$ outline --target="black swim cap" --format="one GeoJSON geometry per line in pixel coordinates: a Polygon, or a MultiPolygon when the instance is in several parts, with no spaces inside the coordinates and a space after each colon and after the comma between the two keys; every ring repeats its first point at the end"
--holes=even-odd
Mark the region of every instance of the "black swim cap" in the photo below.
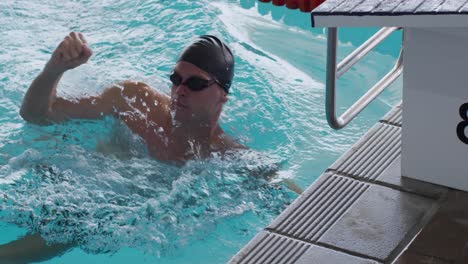
{"type": "Polygon", "coordinates": [[[178,61],[182,61],[189,62],[212,75],[217,80],[224,90],[228,93],[231,85],[234,74],[234,59],[233,54],[227,45],[218,38],[211,35],[202,35],[187,47],[185,49],[182,53],[178,61]]]}

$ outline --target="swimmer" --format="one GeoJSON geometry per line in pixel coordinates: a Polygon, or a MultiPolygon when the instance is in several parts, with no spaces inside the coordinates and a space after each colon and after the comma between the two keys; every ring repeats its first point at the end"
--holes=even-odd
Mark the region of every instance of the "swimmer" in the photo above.
{"type": "Polygon", "coordinates": [[[218,122],[224,105],[228,100],[234,74],[234,57],[229,47],[217,37],[209,35],[200,36],[182,52],[169,77],[172,84],[170,97],[144,83],[135,81],[125,81],[114,85],[104,90],[100,95],[82,98],[71,101],[57,96],[56,92],[59,81],[65,72],[86,63],[93,53],[82,33],[71,32],[58,46],[40,74],[32,83],[24,97],[20,112],[23,119],[31,123],[42,124],[58,123],[71,119],[98,119],[107,116],[112,116],[121,120],[136,134],[146,142],[150,154],[157,159],[169,163],[182,164],[193,158],[208,158],[213,151],[222,154],[229,150],[242,149],[246,148],[224,132],[218,122]]]}
{"type": "MultiPolygon", "coordinates": [[[[56,96],[56,90],[63,73],[86,63],[93,53],[82,33],[71,32],[58,46],[40,74],[32,83],[24,97],[20,112],[24,120],[38,124],[46,124],[62,122],[71,119],[99,119],[105,116],[112,116],[121,120],[136,134],[146,142],[150,155],[161,161],[181,165],[193,158],[208,158],[213,153],[223,154],[230,150],[248,149],[223,131],[219,124],[219,120],[224,104],[227,102],[234,75],[234,59],[232,51],[223,41],[213,35],[204,35],[199,37],[184,49],[169,77],[172,84],[170,97],[142,82],[126,81],[116,84],[104,90],[100,95],[82,98],[73,101],[56,96]]],[[[300,194],[303,190],[290,179],[284,179],[282,183],[288,188],[300,194]]],[[[276,173],[268,176],[269,180],[275,177],[276,173]]]]}
{"type": "MultiPolygon", "coordinates": [[[[43,125],[62,122],[72,119],[99,119],[105,116],[113,116],[123,122],[146,142],[149,152],[153,157],[161,161],[181,165],[193,158],[207,158],[214,152],[223,154],[230,150],[248,149],[225,133],[218,123],[224,105],[228,100],[234,74],[234,57],[229,47],[217,37],[209,35],[200,36],[182,52],[169,77],[172,84],[170,97],[141,82],[125,81],[114,85],[104,90],[100,95],[71,100],[56,96],[58,83],[65,72],[86,63],[93,53],[82,33],[71,32],[58,46],[42,71],[32,83],[24,97],[20,112],[21,117],[28,122],[43,125]]],[[[0,247],[0,263],[26,263],[46,260],[64,253],[76,245],[70,244],[63,245],[59,244],[50,245],[38,234],[30,234],[0,247]]],[[[282,182],[290,189],[298,193],[302,193],[302,189],[291,180],[286,179],[282,182]]],[[[271,179],[273,175],[266,177],[271,179]]]]}

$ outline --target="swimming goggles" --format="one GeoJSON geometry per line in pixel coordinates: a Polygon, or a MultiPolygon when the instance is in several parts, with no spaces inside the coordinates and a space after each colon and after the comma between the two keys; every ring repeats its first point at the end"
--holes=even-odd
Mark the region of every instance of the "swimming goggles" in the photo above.
{"type": "Polygon", "coordinates": [[[203,79],[199,77],[194,76],[190,77],[184,81],[183,82],[183,78],[176,72],[174,70],[169,77],[171,82],[176,86],[183,85],[187,86],[191,91],[195,91],[195,92],[203,90],[217,82],[218,86],[219,84],[227,93],[227,89],[220,82],[215,79],[209,80],[203,79]]]}

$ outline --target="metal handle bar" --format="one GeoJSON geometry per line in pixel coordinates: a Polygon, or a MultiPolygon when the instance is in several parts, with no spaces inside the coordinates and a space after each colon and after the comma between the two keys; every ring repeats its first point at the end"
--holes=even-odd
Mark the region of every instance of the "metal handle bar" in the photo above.
{"type": "Polygon", "coordinates": [[[336,80],[340,77],[387,37],[398,28],[384,28],[379,31],[348,56],[337,66],[337,28],[328,28],[327,51],[327,64],[326,87],[326,112],[328,124],[334,129],[340,129],[344,127],[362,111],[366,107],[386,88],[398,78],[401,74],[403,69],[402,56],[403,50],[401,50],[398,60],[392,70],[386,75],[338,118],[336,116],[336,80]]]}

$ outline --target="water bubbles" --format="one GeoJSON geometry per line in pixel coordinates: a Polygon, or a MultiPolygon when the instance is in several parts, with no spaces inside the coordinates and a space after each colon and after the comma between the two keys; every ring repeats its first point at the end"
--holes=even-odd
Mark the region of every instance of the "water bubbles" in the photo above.
{"type": "Polygon", "coordinates": [[[124,101],[125,99],[128,105],[132,105],[132,104],[136,103],[136,95],[131,96],[133,97],[125,96],[124,97],[124,101]]]}
{"type": "MultiPolygon", "coordinates": [[[[90,161],[84,168],[79,165],[72,166],[74,157],[57,154],[47,159],[59,165],[41,165],[28,172],[28,178],[17,182],[15,189],[7,189],[3,196],[10,202],[2,202],[2,210],[8,210],[8,214],[0,216],[1,221],[13,222],[39,233],[47,240],[53,242],[76,242],[83,249],[90,252],[114,252],[125,246],[139,247],[146,251],[158,251],[164,253],[164,249],[181,246],[194,235],[205,230],[207,225],[214,224],[224,218],[241,214],[248,210],[254,210],[258,213],[276,207],[281,211],[289,197],[286,192],[282,193],[273,190],[261,180],[250,176],[248,172],[255,170],[254,161],[243,159],[256,154],[232,153],[226,157],[215,156],[209,160],[192,161],[183,167],[174,167],[160,163],[149,158],[133,158],[130,163],[104,157],[90,161]],[[28,207],[32,211],[25,211],[28,207]]],[[[277,161],[258,156],[256,160],[258,166],[271,166],[277,161]]],[[[198,151],[196,144],[192,144],[194,154],[198,151]]]]}
{"type": "Polygon", "coordinates": [[[180,123],[178,121],[177,122],[175,118],[176,114],[176,110],[170,110],[170,114],[171,118],[172,127],[179,127],[180,125],[180,123]]]}

